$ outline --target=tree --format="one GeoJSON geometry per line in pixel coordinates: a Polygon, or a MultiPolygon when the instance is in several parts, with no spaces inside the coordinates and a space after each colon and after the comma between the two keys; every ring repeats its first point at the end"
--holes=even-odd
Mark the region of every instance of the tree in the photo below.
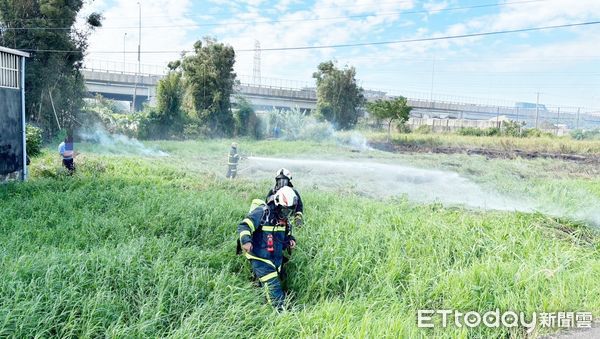
{"type": "Polygon", "coordinates": [[[402,124],[408,120],[412,107],[407,105],[407,99],[401,96],[390,100],[378,99],[376,101],[367,103],[367,111],[379,120],[386,120],[388,124],[388,142],[390,138],[392,121],[396,120],[402,124]]]}
{"type": "Polygon", "coordinates": [[[365,101],[362,88],[358,86],[355,78],[356,72],[354,67],[346,67],[343,69],[338,69],[332,61],[330,61],[319,64],[318,69],[313,75],[317,83],[317,115],[322,118],[330,122],[338,129],[348,129],[353,127],[356,123],[360,114],[359,108],[363,105],[365,101]]]}
{"type": "Polygon", "coordinates": [[[182,63],[183,73],[187,86],[187,92],[190,96],[193,112],[213,136],[231,136],[234,131],[234,119],[231,109],[230,99],[236,79],[236,75],[233,71],[235,60],[235,53],[233,47],[218,43],[214,39],[204,38],[204,43],[198,40],[194,45],[194,54],[183,58],[182,63]]]}
{"type": "Polygon", "coordinates": [[[241,96],[236,96],[237,108],[233,110],[235,122],[235,136],[250,136],[256,139],[260,138],[260,122],[250,102],[245,98],[241,96]]]}
{"type": "Polygon", "coordinates": [[[163,128],[166,131],[170,133],[178,133],[182,131],[184,123],[186,119],[185,114],[182,109],[182,104],[185,91],[180,64],[179,62],[169,63],[169,73],[162,79],[158,82],[157,89],[157,107],[154,118],[163,128]]]}
{"type": "Polygon", "coordinates": [[[81,0],[58,1],[54,0],[0,0],[0,45],[30,52],[32,57],[27,60],[27,68],[25,85],[26,91],[26,115],[28,119],[44,129],[46,136],[52,136],[58,129],[57,119],[63,129],[71,129],[82,106],[85,91],[83,79],[79,71],[81,67],[89,36],[94,29],[101,26],[102,15],[94,13],[87,18],[85,27],[80,29],[74,27],[78,14],[85,1],[81,0]]]}

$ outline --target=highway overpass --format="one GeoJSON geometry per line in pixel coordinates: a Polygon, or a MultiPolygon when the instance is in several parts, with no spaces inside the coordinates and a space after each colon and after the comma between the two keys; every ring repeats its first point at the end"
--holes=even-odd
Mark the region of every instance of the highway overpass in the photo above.
{"type": "MultiPolygon", "coordinates": [[[[82,73],[85,79],[86,88],[89,96],[92,97],[99,94],[106,98],[115,100],[132,102],[134,90],[136,91],[136,110],[140,110],[144,102],[148,101],[153,102],[156,96],[157,83],[163,77],[159,75],[142,75],[138,77],[136,90],[136,74],[84,69],[82,73]]],[[[248,99],[257,110],[269,110],[275,108],[289,109],[295,107],[305,110],[316,110],[316,93],[314,89],[299,89],[252,85],[243,83],[235,86],[235,93],[248,99]]],[[[235,96],[232,101],[236,101],[235,96]]]]}
{"type": "MultiPolygon", "coordinates": [[[[600,127],[600,116],[581,111],[577,108],[565,109],[540,110],[501,106],[412,98],[408,98],[408,104],[413,107],[412,115],[418,117],[434,117],[484,120],[504,118],[526,122],[528,127],[534,127],[537,123],[566,124],[571,128],[582,127],[590,128],[595,127],[600,127]]],[[[139,111],[145,101],[155,101],[157,84],[163,75],[155,75],[143,74],[137,77],[137,90],[135,73],[120,72],[91,69],[83,69],[82,73],[84,77],[87,90],[90,97],[100,94],[109,99],[132,102],[134,89],[137,91],[135,107],[139,111]]],[[[267,111],[274,108],[283,109],[289,109],[297,107],[302,110],[315,110],[317,98],[315,89],[310,87],[290,88],[276,86],[248,84],[243,82],[235,87],[235,96],[231,99],[234,103],[238,95],[244,97],[249,100],[257,111],[267,111]]],[[[367,100],[374,100],[378,98],[392,98],[382,91],[373,91],[365,90],[367,100]]]]}

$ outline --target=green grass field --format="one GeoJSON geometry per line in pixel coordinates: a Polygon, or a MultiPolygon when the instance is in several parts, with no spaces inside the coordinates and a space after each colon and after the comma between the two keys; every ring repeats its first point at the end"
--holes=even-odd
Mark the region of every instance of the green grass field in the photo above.
{"type": "MultiPolygon", "coordinates": [[[[503,151],[509,151],[520,150],[528,152],[558,153],[567,154],[598,155],[600,152],[600,143],[596,140],[575,140],[568,136],[558,137],[535,137],[521,138],[494,136],[487,137],[469,136],[464,136],[448,133],[441,133],[421,134],[417,133],[403,134],[396,132],[392,134],[392,142],[399,145],[430,147],[482,148],[503,151]]],[[[367,133],[369,139],[383,141],[387,140],[387,133],[367,133]]]]}
{"type": "MultiPolygon", "coordinates": [[[[596,226],[575,217],[555,217],[548,214],[473,210],[437,203],[414,203],[405,196],[381,198],[365,195],[350,189],[322,189],[297,174],[294,179],[305,203],[306,226],[296,231],[299,246],[289,265],[288,288],[292,291],[291,310],[280,314],[264,303],[263,291],[251,285],[249,265],[235,253],[236,226],[246,213],[251,200],[264,195],[273,181],[244,172],[237,181],[223,179],[229,140],[197,142],[156,142],[148,145],[171,154],[167,157],[142,157],[131,154],[111,155],[98,146],[82,145],[77,174],[69,178],[59,171],[59,160],[49,151],[34,160],[29,183],[0,185],[0,337],[171,337],[175,338],[300,337],[527,337],[524,328],[416,328],[416,312],[420,309],[455,309],[465,311],[513,310],[526,312],[589,311],[600,317],[600,239],[596,226]]],[[[483,187],[537,199],[542,204],[559,201],[567,213],[591,209],[600,197],[600,176],[592,166],[546,160],[491,160],[463,155],[394,155],[375,151],[355,153],[331,143],[261,141],[240,143],[246,155],[277,157],[345,159],[405,164],[425,169],[453,170],[483,187]]],[[[538,329],[532,335],[537,336],[554,330],[538,329]]]]}

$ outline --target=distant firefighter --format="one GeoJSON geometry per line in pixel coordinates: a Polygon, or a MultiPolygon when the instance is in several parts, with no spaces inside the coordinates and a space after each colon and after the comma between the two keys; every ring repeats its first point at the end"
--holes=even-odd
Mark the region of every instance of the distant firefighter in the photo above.
{"type": "Polygon", "coordinates": [[[228,157],[228,168],[226,176],[227,178],[232,179],[236,177],[237,173],[237,168],[240,157],[237,150],[238,145],[235,142],[231,144],[231,148],[228,157]]]}

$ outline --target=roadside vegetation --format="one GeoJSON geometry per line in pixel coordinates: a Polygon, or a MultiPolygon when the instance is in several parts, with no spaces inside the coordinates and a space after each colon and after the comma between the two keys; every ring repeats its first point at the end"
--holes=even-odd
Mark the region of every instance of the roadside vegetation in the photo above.
{"type": "MultiPolygon", "coordinates": [[[[79,73],[90,33],[102,24],[100,14],[91,14],[82,29],[37,35],[34,30],[18,35],[9,27],[30,25],[18,18],[32,18],[35,25],[49,28],[58,17],[71,27],[84,2],[75,0],[68,6],[29,4],[18,7],[14,1],[0,1],[0,41],[6,46],[25,50],[68,49],[77,53],[50,54],[34,51],[26,80],[29,154],[32,158],[29,182],[0,185],[0,337],[422,337],[536,337],[555,330],[539,328],[531,335],[522,328],[416,328],[417,309],[453,309],[465,311],[515,310],[525,312],[589,311],[600,317],[600,225],[599,131],[576,131],[562,138],[509,121],[500,128],[478,129],[464,128],[452,133],[434,133],[426,126],[411,130],[406,125],[411,109],[404,97],[367,103],[354,68],[326,60],[315,68],[317,107],[313,115],[298,109],[256,113],[247,99],[232,96],[236,83],[234,48],[207,37],[193,44],[194,51],[168,64],[168,74],[157,85],[157,104],[133,113],[102,97],[84,101],[83,79],[79,73]],[[345,180],[330,186],[310,182],[311,170],[294,178],[305,203],[306,227],[295,232],[300,243],[289,266],[290,310],[280,314],[264,303],[262,290],[253,287],[247,260],[235,255],[236,224],[243,218],[252,199],[262,197],[273,181],[245,164],[251,156],[345,161],[363,171],[359,163],[377,162],[385,165],[412,166],[415,172],[433,170],[457,173],[480,191],[498,193],[517,202],[530,202],[537,208],[499,211],[444,204],[439,199],[420,203],[410,200],[407,194],[369,194],[360,188],[373,183],[367,171],[360,178],[331,172],[328,178],[345,180]],[[70,177],[56,155],[56,147],[69,131],[76,134],[77,173],[70,177]],[[232,140],[241,144],[240,179],[224,180],[225,152],[232,140]],[[536,157],[539,153],[582,155],[573,162],[536,157]],[[494,157],[491,151],[513,153],[494,157]],[[371,150],[370,145],[393,152],[371,150]]],[[[391,173],[378,173],[386,185],[395,180],[391,173]]],[[[428,191],[428,180],[417,177],[415,184],[428,191]]]]}
{"type": "MultiPolygon", "coordinates": [[[[462,135],[454,133],[420,133],[418,131],[411,133],[397,133],[392,134],[392,143],[397,145],[429,148],[440,147],[450,147],[466,149],[471,148],[482,148],[494,150],[507,151],[521,150],[531,152],[561,153],[582,154],[596,155],[600,154],[600,142],[593,140],[576,140],[568,136],[560,137],[545,135],[537,137],[487,136],[462,135]]],[[[386,134],[379,132],[366,132],[365,134],[369,140],[378,141],[383,141],[387,138],[386,134]]]]}
{"type": "MultiPolygon", "coordinates": [[[[77,175],[69,177],[59,171],[60,164],[52,149],[44,151],[32,164],[32,179],[27,183],[0,185],[0,336],[239,337],[423,337],[527,337],[523,329],[455,328],[417,329],[415,316],[418,309],[499,310],[540,311],[592,311],[597,318],[600,307],[600,239],[596,230],[580,222],[540,214],[471,210],[437,204],[415,204],[402,197],[382,199],[363,196],[351,190],[331,191],[302,187],[302,177],[296,178],[305,201],[306,225],[296,232],[300,244],[290,264],[288,286],[293,293],[290,311],[279,314],[263,302],[262,291],[252,286],[248,264],[235,254],[235,226],[244,215],[252,198],[262,196],[272,181],[254,180],[249,175],[233,182],[223,179],[224,151],[230,140],[198,141],[162,141],[145,144],[171,154],[160,158],[106,154],[101,146],[82,144],[77,175]]],[[[415,166],[453,168],[474,178],[488,166],[486,158],[457,155],[396,155],[377,152],[355,153],[332,142],[246,141],[241,151],[262,156],[289,156],[292,148],[296,158],[321,156],[397,162],[413,161],[415,166]]],[[[599,176],[586,173],[585,167],[570,168],[539,179],[535,174],[546,165],[540,160],[526,161],[495,160],[487,179],[541,181],[550,191],[570,180],[600,197],[599,176]]]]}

